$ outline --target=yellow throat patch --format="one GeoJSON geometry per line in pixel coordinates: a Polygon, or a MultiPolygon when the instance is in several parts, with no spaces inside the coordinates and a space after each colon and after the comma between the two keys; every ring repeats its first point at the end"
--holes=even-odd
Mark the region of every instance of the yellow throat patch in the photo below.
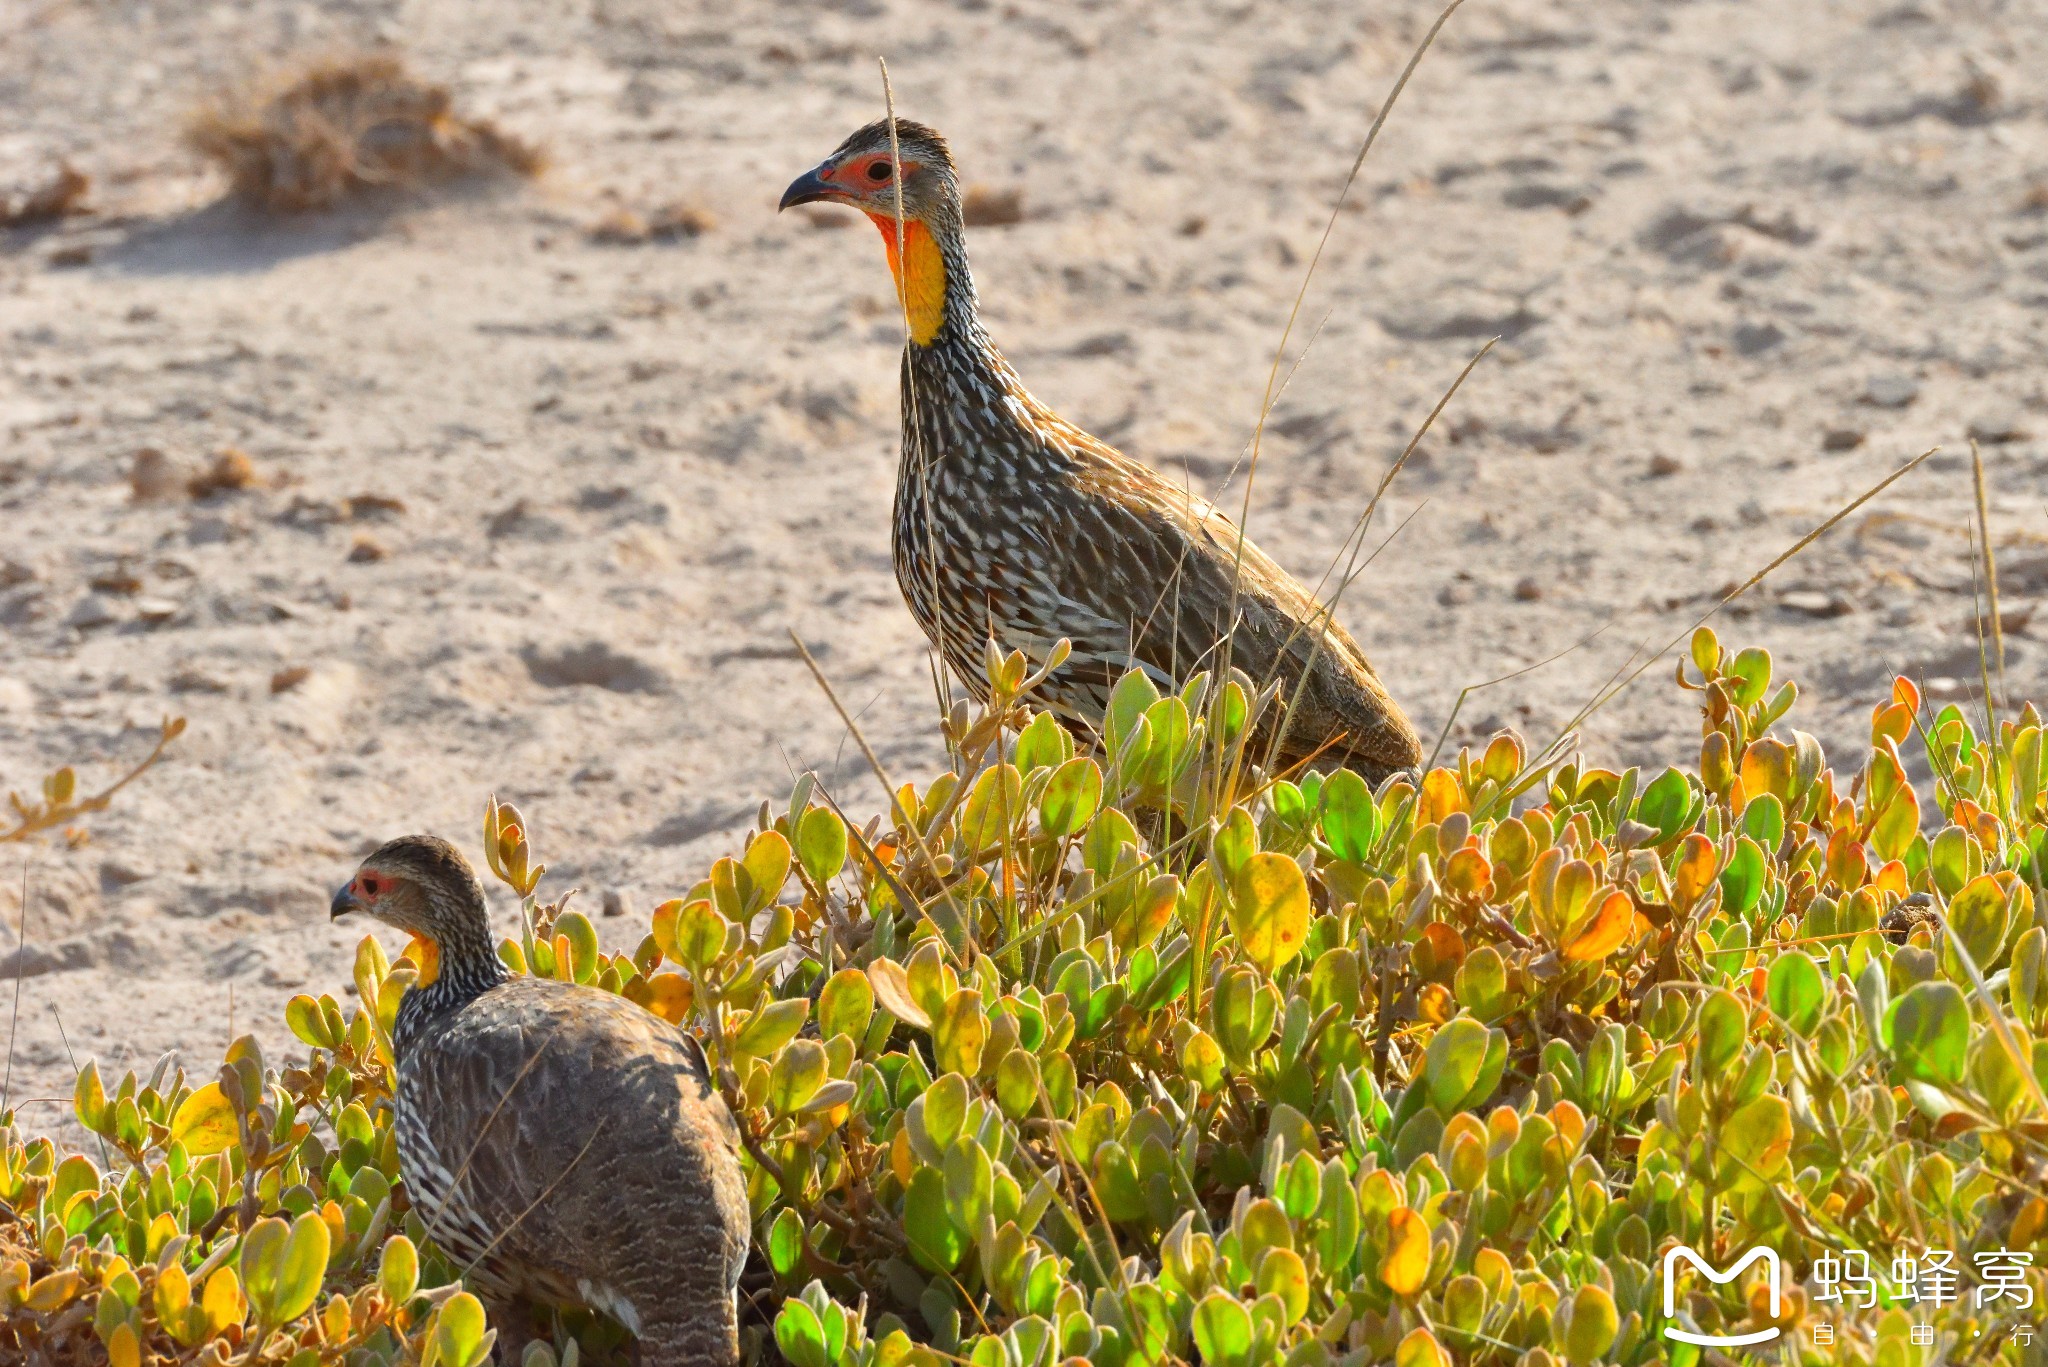
{"type": "Polygon", "coordinates": [[[893,216],[869,214],[883,236],[888,262],[908,319],[912,340],[921,346],[929,345],[945,319],[946,271],[943,254],[923,222],[909,219],[904,220],[902,249],[899,256],[896,221],[893,216]]]}

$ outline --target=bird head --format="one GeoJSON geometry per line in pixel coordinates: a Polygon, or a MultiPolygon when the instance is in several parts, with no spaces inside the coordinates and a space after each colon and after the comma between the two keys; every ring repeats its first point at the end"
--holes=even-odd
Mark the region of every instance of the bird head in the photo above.
{"type": "MultiPolygon", "coordinates": [[[[847,204],[864,212],[893,235],[895,225],[896,199],[895,173],[888,120],[877,120],[852,133],[819,165],[796,179],[784,193],[780,208],[819,202],[847,204]]],[[[958,222],[960,197],[952,156],[943,138],[928,126],[901,118],[896,120],[896,152],[902,168],[902,202],[905,221],[916,220],[936,227],[958,222]]]]}
{"type": "Polygon", "coordinates": [[[358,911],[414,936],[420,955],[422,984],[433,979],[445,954],[474,960],[479,954],[495,964],[495,952],[491,947],[487,903],[483,887],[471,866],[450,842],[434,836],[406,836],[386,842],[364,860],[354,876],[332,897],[331,918],[358,911]]]}
{"type": "Polygon", "coordinates": [[[879,120],[854,132],[820,164],[791,183],[779,202],[782,209],[809,203],[845,203],[867,215],[882,234],[892,273],[910,320],[913,340],[928,345],[944,320],[947,291],[946,244],[957,246],[962,225],[960,189],[950,151],[940,134],[925,125],[899,118],[895,121],[896,143],[893,156],[888,120],[879,120]],[[899,245],[897,168],[900,163],[902,225],[899,245]]]}

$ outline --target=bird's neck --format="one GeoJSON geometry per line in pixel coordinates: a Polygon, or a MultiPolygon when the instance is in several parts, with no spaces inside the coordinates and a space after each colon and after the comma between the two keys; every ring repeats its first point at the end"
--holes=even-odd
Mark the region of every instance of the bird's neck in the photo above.
{"type": "Polygon", "coordinates": [[[487,921],[479,913],[476,926],[466,925],[438,939],[417,935],[411,954],[419,965],[419,973],[401,1001],[394,1029],[394,1049],[401,1057],[429,1024],[458,1010],[509,979],[510,975],[491,943],[487,921]]]}
{"type": "Polygon", "coordinates": [[[913,346],[931,347],[948,331],[960,333],[976,326],[976,300],[961,233],[945,224],[936,228],[921,219],[907,218],[900,222],[892,215],[869,214],[881,235],[913,346]]]}
{"type": "Polygon", "coordinates": [[[1030,394],[983,326],[962,233],[957,223],[906,220],[900,251],[895,219],[871,214],[880,229],[909,327],[903,361],[903,402],[907,452],[916,449],[953,467],[988,458],[1009,464],[1039,453],[1046,424],[1059,422],[1051,410],[1030,394]]]}

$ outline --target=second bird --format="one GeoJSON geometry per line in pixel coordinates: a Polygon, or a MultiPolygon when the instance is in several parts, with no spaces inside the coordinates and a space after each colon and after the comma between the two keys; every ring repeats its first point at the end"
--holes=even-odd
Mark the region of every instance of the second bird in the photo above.
{"type": "Polygon", "coordinates": [[[1170,691],[1198,671],[1235,666],[1262,685],[1278,679],[1286,722],[1271,760],[1278,766],[1343,764],[1376,781],[1421,760],[1416,733],[1353,639],[1318,600],[1210,505],[1064,420],[1026,390],[981,324],[965,249],[961,192],[950,150],[931,128],[899,118],[894,153],[887,120],[863,127],[786,190],[781,206],[833,201],[864,211],[880,229],[910,330],[902,365],[903,451],[895,497],[893,556],[898,580],[915,617],[954,674],[985,700],[982,648],[987,640],[1042,664],[1058,639],[1070,640],[1073,653],[1040,690],[1045,704],[1072,727],[1098,729],[1116,679],[1135,666],[1170,691]],[[903,223],[898,244],[896,167],[900,164],[903,223]]]}

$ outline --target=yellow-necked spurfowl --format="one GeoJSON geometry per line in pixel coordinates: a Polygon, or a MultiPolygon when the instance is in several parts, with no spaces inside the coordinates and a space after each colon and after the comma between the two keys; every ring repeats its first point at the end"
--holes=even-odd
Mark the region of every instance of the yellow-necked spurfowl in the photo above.
{"type": "Polygon", "coordinates": [[[704,1054],[694,1037],[625,999],[599,989],[508,973],[494,951],[482,885],[460,853],[445,840],[417,835],[390,841],[371,855],[331,902],[334,916],[358,910],[429,942],[428,970],[401,1001],[394,1029],[397,1135],[402,1176],[431,1236],[503,1319],[508,1343],[531,1306],[594,1307],[636,1335],[643,1367],[691,1367],[739,1362],[735,1292],[749,1245],[749,1212],[732,1117],[711,1083],[704,1054]]]}
{"type": "Polygon", "coordinates": [[[1421,759],[1416,734],[1357,644],[1313,594],[1246,539],[1224,514],[1063,419],[1029,392],[983,329],[965,251],[961,193],[944,139],[927,126],[896,121],[903,221],[899,250],[895,166],[887,120],[861,128],[783,194],[782,207],[821,201],[851,205],[878,225],[910,327],[902,365],[903,451],[895,497],[893,552],[897,578],[916,619],[951,668],[971,689],[985,691],[982,654],[987,639],[1042,663],[1057,639],[1071,640],[1073,654],[1044,687],[1045,701],[1067,724],[1089,730],[1100,724],[1112,684],[1134,665],[1168,689],[1202,668],[1239,667],[1261,684],[1277,678],[1292,709],[1274,759],[1282,766],[1310,759],[1352,767],[1375,781],[1421,759]]]}

